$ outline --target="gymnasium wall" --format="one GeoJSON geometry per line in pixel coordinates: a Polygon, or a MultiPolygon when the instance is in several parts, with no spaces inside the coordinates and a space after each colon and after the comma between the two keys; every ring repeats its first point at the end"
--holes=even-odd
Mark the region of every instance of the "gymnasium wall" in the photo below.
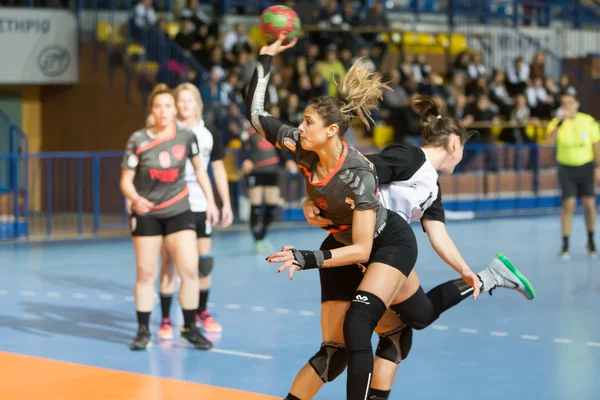
{"type": "Polygon", "coordinates": [[[122,69],[114,69],[114,86],[109,86],[108,63],[104,49],[98,50],[98,70],[93,72],[93,44],[82,44],[80,59],[80,82],[74,86],[44,86],[41,90],[41,99],[42,107],[41,114],[43,142],[41,151],[100,151],[123,150],[130,134],[143,126],[142,109],[142,96],[133,82],[131,92],[131,100],[128,105],[125,100],[125,75],[122,69]]]}

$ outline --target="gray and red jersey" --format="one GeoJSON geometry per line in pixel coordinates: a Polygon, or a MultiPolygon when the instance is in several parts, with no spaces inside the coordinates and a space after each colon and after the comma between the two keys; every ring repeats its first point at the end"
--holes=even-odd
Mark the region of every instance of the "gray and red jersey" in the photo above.
{"type": "Polygon", "coordinates": [[[152,202],[154,206],[147,215],[155,217],[170,217],[181,213],[190,210],[190,205],[188,199],[188,189],[185,179],[185,168],[187,160],[199,154],[198,142],[195,134],[189,130],[178,127],[173,123],[169,137],[160,140],[151,138],[146,129],[134,132],[129,138],[122,163],[122,168],[137,171],[133,182],[138,194],[152,202]]]}
{"type": "Polygon", "coordinates": [[[267,140],[260,135],[252,128],[249,132],[249,137],[244,142],[244,151],[243,158],[251,161],[254,165],[252,173],[270,173],[277,172],[280,160],[277,148],[267,140]]]}
{"type": "Polygon", "coordinates": [[[293,152],[299,167],[306,179],[308,197],[319,207],[322,216],[333,221],[334,225],[324,229],[332,233],[336,240],[346,245],[352,244],[352,222],[354,210],[376,210],[375,238],[386,225],[387,211],[380,203],[378,189],[378,178],[373,164],[358,151],[343,142],[340,157],[335,169],[322,181],[313,183],[313,179],[319,160],[317,153],[303,149],[300,140],[300,131],[295,127],[289,126],[272,116],[264,109],[265,95],[270,73],[271,56],[260,54],[256,70],[248,88],[247,107],[250,121],[256,130],[274,146],[293,152]]]}

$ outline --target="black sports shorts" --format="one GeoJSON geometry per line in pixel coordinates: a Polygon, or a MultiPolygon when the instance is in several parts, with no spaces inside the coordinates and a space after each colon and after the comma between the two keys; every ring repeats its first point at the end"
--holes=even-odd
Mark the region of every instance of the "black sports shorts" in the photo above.
{"type": "MultiPolygon", "coordinates": [[[[407,277],[413,269],[416,262],[418,251],[416,239],[413,231],[409,224],[397,214],[389,211],[385,227],[378,237],[374,239],[373,247],[369,261],[363,266],[356,264],[341,267],[323,268],[319,269],[321,286],[321,301],[351,301],[364,276],[364,271],[368,265],[375,262],[387,264],[399,270],[407,277]]],[[[341,243],[337,242],[333,236],[329,235],[322,243],[321,250],[330,250],[345,246],[341,243]]]]}
{"type": "Polygon", "coordinates": [[[259,186],[279,186],[279,172],[270,172],[268,173],[252,173],[246,177],[247,184],[248,188],[259,186]]]}
{"type": "Polygon", "coordinates": [[[562,198],[577,197],[586,197],[595,196],[594,164],[590,162],[581,166],[573,166],[559,165],[558,171],[559,181],[562,193],[562,198]]]}
{"type": "Polygon", "coordinates": [[[210,238],[212,234],[212,225],[210,220],[208,222],[206,212],[193,212],[193,216],[195,224],[195,229],[197,238],[210,238]]]}
{"type": "Polygon", "coordinates": [[[196,230],[196,226],[194,222],[194,218],[192,212],[188,210],[175,216],[159,218],[145,215],[141,216],[134,213],[130,216],[130,229],[132,233],[132,236],[166,236],[184,230],[196,230]]]}

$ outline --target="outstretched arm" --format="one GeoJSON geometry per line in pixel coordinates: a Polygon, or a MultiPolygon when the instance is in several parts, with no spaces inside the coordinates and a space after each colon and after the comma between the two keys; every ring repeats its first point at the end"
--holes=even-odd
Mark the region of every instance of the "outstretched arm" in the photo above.
{"type": "Polygon", "coordinates": [[[295,147],[298,137],[294,128],[287,126],[280,120],[270,115],[265,109],[265,102],[266,92],[270,76],[272,57],[291,47],[296,43],[297,39],[284,46],[283,41],[286,35],[282,35],[277,41],[270,45],[261,48],[257,66],[249,84],[246,100],[247,117],[258,133],[272,144],[282,149],[286,148],[291,151],[295,151],[295,147]],[[286,139],[288,143],[283,144],[286,139]]]}

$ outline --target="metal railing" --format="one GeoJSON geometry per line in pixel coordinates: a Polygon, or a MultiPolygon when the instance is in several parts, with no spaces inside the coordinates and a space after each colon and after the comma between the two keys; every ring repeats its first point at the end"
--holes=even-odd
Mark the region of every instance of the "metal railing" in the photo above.
{"type": "MultiPolygon", "coordinates": [[[[41,236],[51,237],[125,233],[128,229],[128,216],[119,186],[122,152],[61,152],[63,153],[9,154],[0,155],[0,165],[10,165],[18,171],[18,190],[0,193],[0,239],[41,236]]],[[[454,175],[440,177],[445,207],[451,216],[457,215],[470,218],[516,215],[526,215],[555,212],[560,203],[555,162],[554,147],[534,145],[466,145],[464,163],[454,175]]],[[[287,176],[282,189],[283,205],[282,221],[296,221],[304,219],[300,207],[304,194],[304,187],[299,176],[287,176]]],[[[229,150],[227,166],[231,175],[230,182],[237,223],[243,223],[239,218],[245,211],[240,209],[246,190],[244,181],[237,172],[240,160],[237,150],[229,150]]],[[[367,153],[375,149],[363,149],[367,153]]]]}

